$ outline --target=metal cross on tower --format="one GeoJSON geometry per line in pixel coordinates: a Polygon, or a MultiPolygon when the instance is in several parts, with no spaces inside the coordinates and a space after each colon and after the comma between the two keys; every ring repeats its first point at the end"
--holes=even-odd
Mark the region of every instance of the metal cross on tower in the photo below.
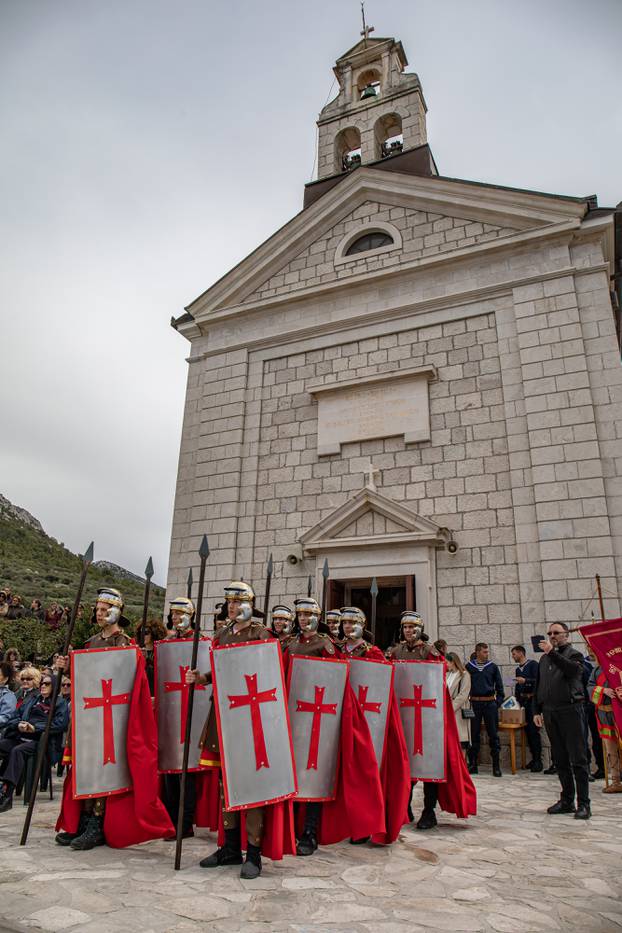
{"type": "Polygon", "coordinates": [[[364,0],[362,0],[361,5],[361,13],[362,17],[363,29],[360,34],[364,37],[365,44],[366,44],[370,33],[374,31],[374,26],[367,26],[365,18],[364,0]]]}

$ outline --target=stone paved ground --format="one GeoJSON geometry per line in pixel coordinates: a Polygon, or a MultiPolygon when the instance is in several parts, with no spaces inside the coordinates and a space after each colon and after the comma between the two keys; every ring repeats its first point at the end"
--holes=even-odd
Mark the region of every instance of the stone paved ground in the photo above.
{"type": "Polygon", "coordinates": [[[557,797],[557,779],[525,774],[496,780],[484,774],[477,778],[481,815],[467,823],[445,815],[439,828],[424,834],[407,827],[391,850],[343,845],[320,850],[314,857],[267,864],[258,882],[241,882],[236,869],[201,870],[196,863],[212,848],[211,839],[197,838],[185,842],[182,872],[173,872],[173,844],[158,842],[118,852],[104,847],[80,855],[54,845],[52,828],[58,804],[43,800],[38,807],[26,849],[16,845],[24,813],[21,803],[0,818],[0,928],[8,930],[69,930],[73,933],[115,933],[125,931],[190,933],[208,927],[216,933],[291,931],[298,933],[393,933],[397,931],[495,931],[505,933],[575,929],[584,933],[620,933],[622,929],[622,796],[602,796],[602,783],[592,785],[595,817],[585,824],[566,816],[548,817],[542,811],[557,797]]]}

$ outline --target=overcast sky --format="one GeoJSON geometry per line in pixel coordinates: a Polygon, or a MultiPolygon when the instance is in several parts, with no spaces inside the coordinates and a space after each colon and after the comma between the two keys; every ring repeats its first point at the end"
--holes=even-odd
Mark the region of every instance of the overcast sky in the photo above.
{"type": "MultiPolygon", "coordinates": [[[[152,553],[158,582],[165,582],[189,344],[168,326],[189,302],[298,211],[314,163],[315,121],[331,90],[333,61],[360,38],[359,0],[35,0],[0,0],[0,278],[2,322],[0,492],[38,517],[48,532],[79,553],[94,538],[97,559],[109,559],[140,573],[152,553]]],[[[622,2],[615,0],[367,0],[367,15],[378,36],[401,38],[411,67],[420,76],[428,106],[428,137],[441,174],[580,196],[596,193],[602,206],[622,200],[622,122],[621,67],[622,2]]]]}

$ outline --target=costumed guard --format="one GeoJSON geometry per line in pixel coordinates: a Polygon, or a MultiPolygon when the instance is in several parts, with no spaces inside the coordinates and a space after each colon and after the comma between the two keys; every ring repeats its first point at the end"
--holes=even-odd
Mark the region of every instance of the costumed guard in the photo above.
{"type": "MultiPolygon", "coordinates": [[[[411,773],[413,784],[420,780],[424,783],[424,808],[415,828],[428,831],[437,825],[435,810],[437,803],[447,812],[453,813],[461,819],[477,813],[477,798],[475,789],[462,753],[456,719],[448,689],[444,684],[444,765],[440,772],[444,774],[444,780],[439,778],[423,778],[411,773]]],[[[405,661],[425,661],[427,665],[445,666],[444,660],[434,652],[430,650],[422,639],[423,620],[419,614],[407,610],[401,617],[404,640],[393,650],[391,660],[398,666],[405,661]]],[[[438,696],[432,700],[425,697],[422,689],[415,690],[414,694],[402,697],[398,696],[397,675],[395,689],[401,713],[411,707],[418,707],[419,714],[423,715],[423,708],[436,709],[438,696]]],[[[418,729],[420,748],[415,747],[417,739],[410,729],[403,728],[410,761],[423,761],[423,751],[422,724],[418,729]]],[[[409,802],[408,813],[410,820],[414,819],[409,802]]],[[[417,711],[413,709],[417,723],[417,711]]]]}
{"type": "Polygon", "coordinates": [[[603,788],[603,793],[611,794],[622,793],[621,773],[622,769],[622,739],[617,730],[612,701],[616,693],[610,685],[600,665],[599,663],[592,671],[588,685],[588,693],[596,709],[596,716],[599,733],[605,748],[608,777],[610,781],[609,785],[603,788]]]}
{"type": "MultiPolygon", "coordinates": [[[[225,810],[224,791],[220,786],[223,834],[218,836],[220,844],[216,851],[200,861],[200,867],[211,868],[227,865],[241,865],[240,878],[253,879],[259,876],[262,868],[261,853],[272,858],[280,858],[287,850],[287,815],[283,816],[283,805],[244,807],[244,834],[247,840],[245,861],[242,855],[242,829],[240,825],[240,810],[231,811],[225,810]]],[[[272,634],[262,623],[253,620],[254,592],[247,583],[234,581],[225,588],[227,622],[214,634],[213,647],[220,647],[248,642],[272,640],[272,634]]],[[[201,738],[202,752],[200,762],[202,766],[219,767],[222,759],[217,728],[215,708],[213,701],[201,738]]],[[[207,684],[212,682],[212,672],[187,671],[186,678],[187,683],[207,684]]]]}
{"type": "Polygon", "coordinates": [[[382,652],[369,641],[365,640],[363,636],[367,635],[371,640],[371,633],[365,630],[366,618],[362,610],[355,607],[343,607],[340,611],[341,622],[343,629],[344,637],[342,648],[345,657],[363,657],[373,660],[385,660],[382,652]]]}
{"type": "MultiPolygon", "coordinates": [[[[398,707],[391,681],[389,681],[388,704],[385,727],[384,750],[378,763],[384,800],[386,832],[373,834],[371,841],[375,844],[387,845],[395,841],[402,827],[408,820],[408,809],[411,793],[410,765],[398,707]]],[[[364,635],[373,636],[365,630],[366,618],[362,610],[355,607],[345,607],[339,610],[345,639],[343,649],[344,655],[349,658],[380,662],[390,670],[390,665],[379,648],[364,639],[364,635]]],[[[382,706],[369,695],[369,686],[360,684],[357,699],[364,714],[368,711],[377,716],[382,706]]],[[[357,669],[350,677],[356,696],[357,692],[354,680],[360,674],[357,669]]],[[[364,838],[352,842],[359,843],[366,842],[364,838]]]]}
{"type": "Polygon", "coordinates": [[[286,650],[293,637],[292,633],[294,621],[294,614],[287,606],[281,605],[273,606],[271,613],[271,623],[270,630],[278,640],[283,653],[286,650]]]}
{"type": "MultiPolygon", "coordinates": [[[[327,801],[308,801],[298,805],[297,828],[301,830],[295,852],[300,856],[312,856],[319,844],[328,845],[349,838],[353,841],[365,841],[375,833],[385,833],[384,805],[374,748],[365,716],[356,700],[350,684],[346,680],[341,717],[338,774],[335,798],[327,801]]],[[[286,655],[290,664],[295,657],[335,659],[341,655],[329,636],[318,633],[321,610],[316,600],[311,597],[303,597],[294,601],[299,632],[288,647],[286,655]]]]}
{"type": "Polygon", "coordinates": [[[436,657],[436,652],[428,643],[430,638],[425,634],[423,619],[419,613],[411,610],[406,610],[401,615],[400,623],[401,637],[400,642],[389,650],[388,656],[389,660],[425,660],[429,657],[436,657]]]}
{"type": "MultiPolygon", "coordinates": [[[[72,766],[68,768],[64,784],[61,810],[56,826],[56,843],[78,850],[88,850],[105,843],[117,849],[150,840],[174,835],[174,828],[158,795],[157,758],[157,733],[143,655],[137,648],[136,669],[132,690],[124,701],[130,705],[127,732],[127,756],[132,785],[126,792],[109,796],[93,796],[88,799],[75,798],[72,791],[72,766]]],[[[123,631],[130,623],[123,615],[123,599],[118,589],[99,588],[92,619],[100,630],[85,643],[86,650],[129,647],[133,640],[123,631]]],[[[107,737],[103,690],[105,683],[110,689],[113,681],[100,679],[93,689],[102,691],[101,707],[104,718],[104,743],[107,737]]],[[[72,716],[76,716],[76,702],[82,702],[87,710],[87,698],[72,699],[72,716]]],[[[71,765],[72,749],[67,749],[62,763],[71,765]]],[[[69,659],[64,658],[58,666],[66,669],[69,659]]],[[[72,674],[72,684],[75,690],[75,670],[72,674]]],[[[114,763],[114,747],[110,763],[114,763]]]]}
{"type": "MultiPolygon", "coordinates": [[[[185,597],[176,597],[170,603],[166,626],[169,633],[166,640],[183,640],[190,639],[194,631],[194,625],[195,607],[191,600],[185,597]]],[[[189,838],[194,836],[195,811],[197,796],[197,774],[188,770],[186,778],[182,834],[182,838],[189,838]]],[[[162,778],[163,800],[173,825],[177,827],[180,793],[181,777],[180,773],[163,773],[162,778]]]]}
{"type": "Polygon", "coordinates": [[[344,637],[341,622],[341,612],[337,609],[327,610],[325,617],[330,636],[334,644],[339,648],[343,647],[344,641],[344,637]]]}
{"type": "Polygon", "coordinates": [[[340,654],[329,635],[318,633],[318,628],[321,615],[321,608],[315,599],[311,597],[302,597],[294,601],[298,632],[290,641],[287,648],[286,659],[296,655],[301,655],[307,657],[334,657],[340,654]]]}

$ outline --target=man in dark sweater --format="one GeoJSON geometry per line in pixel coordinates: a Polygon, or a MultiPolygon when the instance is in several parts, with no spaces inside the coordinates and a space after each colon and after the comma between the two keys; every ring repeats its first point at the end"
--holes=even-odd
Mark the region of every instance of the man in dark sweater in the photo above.
{"type": "Polygon", "coordinates": [[[521,707],[525,708],[526,735],[532,758],[526,767],[533,772],[539,772],[543,771],[542,756],[542,744],[539,730],[533,722],[533,700],[538,669],[538,663],[534,660],[527,660],[525,648],[521,645],[516,645],[511,650],[512,657],[517,665],[515,675],[516,684],[515,691],[515,696],[521,707]]]}
{"type": "Polygon", "coordinates": [[[540,659],[533,706],[534,722],[537,727],[545,726],[551,745],[552,757],[556,764],[561,785],[561,796],[559,801],[548,808],[548,814],[574,813],[575,819],[589,819],[591,815],[590,805],[588,769],[585,745],[583,669],[583,655],[569,645],[569,628],[563,621],[549,624],[547,639],[539,643],[544,656],[540,659]],[[577,803],[575,811],[575,786],[577,803]]]}
{"type": "Polygon", "coordinates": [[[471,722],[471,746],[468,753],[469,761],[469,773],[474,774],[478,773],[478,758],[480,747],[481,724],[483,719],[490,745],[494,776],[501,777],[500,760],[500,743],[498,733],[498,708],[504,700],[504,690],[501,674],[497,665],[489,659],[489,646],[485,643],[478,643],[475,647],[475,657],[465,665],[471,679],[470,701],[475,715],[471,722]]]}

